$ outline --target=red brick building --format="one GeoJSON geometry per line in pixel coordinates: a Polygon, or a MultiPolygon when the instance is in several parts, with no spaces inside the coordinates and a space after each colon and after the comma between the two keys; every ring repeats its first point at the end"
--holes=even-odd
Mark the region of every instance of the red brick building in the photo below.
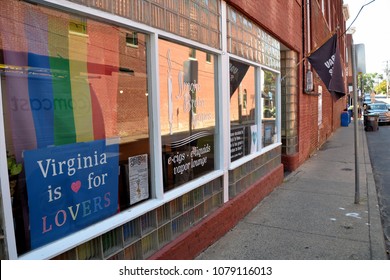
{"type": "Polygon", "coordinates": [[[342,0],[260,1],[230,1],[210,0],[170,1],[150,0],[80,1],[20,1],[12,0],[0,6],[1,133],[5,140],[0,148],[1,200],[3,238],[2,243],[2,259],[192,259],[230,229],[277,186],[281,184],[285,172],[294,170],[316,151],[340,125],[340,116],[346,105],[346,97],[335,99],[305,58],[337,31],[342,67],[346,69],[345,19],[342,0]],[[13,160],[23,168],[13,174],[5,165],[13,160]],[[309,90],[306,83],[309,70],[313,72],[313,86],[309,90]]]}

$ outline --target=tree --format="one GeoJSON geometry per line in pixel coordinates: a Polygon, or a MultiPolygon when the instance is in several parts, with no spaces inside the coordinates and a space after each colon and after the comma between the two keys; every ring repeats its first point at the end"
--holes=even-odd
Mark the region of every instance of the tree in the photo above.
{"type": "Polygon", "coordinates": [[[387,85],[387,81],[386,80],[382,80],[376,87],[375,85],[375,92],[377,93],[386,94],[387,92],[387,88],[386,90],[387,85]]]}
{"type": "Polygon", "coordinates": [[[358,78],[358,88],[363,89],[364,94],[365,93],[369,93],[373,91],[374,89],[374,85],[376,82],[376,81],[384,79],[382,74],[374,73],[365,73],[367,74],[359,75],[358,78]]]}

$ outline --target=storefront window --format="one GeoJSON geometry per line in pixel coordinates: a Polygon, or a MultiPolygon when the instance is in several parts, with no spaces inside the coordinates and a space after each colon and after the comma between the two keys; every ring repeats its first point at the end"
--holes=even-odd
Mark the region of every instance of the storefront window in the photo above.
{"type": "Polygon", "coordinates": [[[75,16],[19,1],[5,1],[0,7],[0,68],[7,154],[18,168],[9,178],[10,182],[17,248],[20,254],[39,247],[107,218],[141,201],[149,198],[150,188],[147,68],[145,34],[98,22],[85,17],[75,16]],[[129,34],[133,35],[129,47],[129,34]]]}
{"type": "Polygon", "coordinates": [[[216,119],[215,105],[216,83],[215,57],[211,55],[209,63],[206,52],[160,39],[159,44],[159,60],[161,113],[160,117],[162,141],[162,153],[164,185],[164,190],[168,191],[214,170],[214,143],[216,119]]]}
{"type": "MultiPolygon", "coordinates": [[[[278,141],[277,112],[277,99],[276,82],[277,74],[268,70],[261,70],[261,95],[259,92],[255,93],[255,67],[230,59],[230,106],[231,136],[230,144],[231,150],[231,162],[258,151],[257,147],[265,147],[278,141]],[[258,100],[262,107],[257,109],[255,100],[258,100]],[[262,143],[260,143],[260,132],[262,139],[262,143]],[[257,112],[257,119],[255,116],[255,111],[257,112]]],[[[280,71],[280,42],[278,41],[242,14],[242,13],[227,4],[227,49],[229,53],[249,60],[264,66],[275,71],[280,71]]]]}
{"type": "Polygon", "coordinates": [[[277,113],[277,102],[276,81],[277,75],[270,71],[266,70],[262,70],[261,73],[262,80],[263,82],[261,88],[262,112],[262,142],[264,147],[277,142],[277,135],[278,131],[276,119],[277,113]]]}
{"type": "Polygon", "coordinates": [[[257,126],[255,120],[256,99],[255,88],[255,67],[236,61],[232,60],[230,62],[230,114],[231,136],[230,147],[231,145],[231,161],[234,161],[246,155],[256,152],[258,143],[257,140],[257,126]]]}

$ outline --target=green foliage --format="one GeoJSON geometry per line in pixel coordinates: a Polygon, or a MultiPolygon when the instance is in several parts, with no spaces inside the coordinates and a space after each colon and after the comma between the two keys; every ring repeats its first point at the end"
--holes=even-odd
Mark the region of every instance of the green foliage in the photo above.
{"type": "Polygon", "coordinates": [[[19,174],[20,173],[21,173],[23,167],[21,163],[17,163],[15,157],[11,155],[8,155],[7,158],[7,163],[9,176],[14,176],[19,174]]]}
{"type": "Polygon", "coordinates": [[[375,92],[378,93],[386,94],[387,90],[386,88],[387,84],[387,81],[386,80],[382,80],[376,87],[375,85],[375,92]]]}
{"type": "Polygon", "coordinates": [[[373,91],[374,91],[374,85],[378,80],[382,80],[383,79],[383,75],[382,74],[374,73],[365,73],[367,74],[359,75],[358,78],[358,88],[363,89],[364,94],[365,93],[369,93],[373,91]]]}
{"type": "Polygon", "coordinates": [[[276,116],[276,107],[271,108],[267,107],[265,107],[263,113],[265,118],[275,118],[276,116]]]}
{"type": "Polygon", "coordinates": [[[270,92],[274,92],[275,90],[275,83],[276,85],[275,77],[273,73],[269,71],[264,71],[264,87],[263,91],[266,93],[270,92]]]}

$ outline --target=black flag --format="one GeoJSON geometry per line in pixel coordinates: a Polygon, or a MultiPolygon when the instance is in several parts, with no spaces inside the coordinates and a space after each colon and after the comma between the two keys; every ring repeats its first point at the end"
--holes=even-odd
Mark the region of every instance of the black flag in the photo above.
{"type": "Polygon", "coordinates": [[[239,86],[246,74],[249,68],[249,65],[232,60],[230,60],[230,67],[229,65],[230,71],[230,96],[231,98],[235,91],[239,86]]]}
{"type": "Polygon", "coordinates": [[[345,89],[342,70],[341,65],[340,54],[339,49],[337,45],[337,34],[334,34],[329,40],[309,56],[308,59],[330,92],[334,93],[337,99],[343,97],[345,94],[345,89]]]}

